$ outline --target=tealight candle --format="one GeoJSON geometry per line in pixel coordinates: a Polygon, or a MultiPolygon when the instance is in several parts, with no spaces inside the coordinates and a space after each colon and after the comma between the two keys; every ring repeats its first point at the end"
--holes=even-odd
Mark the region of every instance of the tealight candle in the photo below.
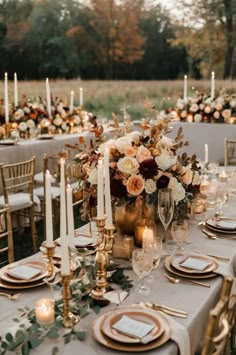
{"type": "MultiPolygon", "coordinates": [[[[142,247],[143,243],[143,236],[146,228],[150,231],[152,232],[152,236],[154,235],[155,227],[155,223],[153,220],[149,219],[141,219],[137,221],[135,228],[135,233],[134,244],[138,247],[142,247]]],[[[149,238],[149,234],[147,237],[149,238]]],[[[150,233],[149,231],[148,233],[150,233]]]]}
{"type": "Polygon", "coordinates": [[[37,300],[35,303],[35,314],[37,322],[42,325],[49,325],[53,323],[54,322],[55,314],[54,303],[54,299],[48,298],[44,298],[37,300]]]}
{"type": "Polygon", "coordinates": [[[154,245],[154,237],[153,230],[149,228],[146,226],[145,226],[142,238],[142,245],[143,249],[152,249],[154,245]]]}

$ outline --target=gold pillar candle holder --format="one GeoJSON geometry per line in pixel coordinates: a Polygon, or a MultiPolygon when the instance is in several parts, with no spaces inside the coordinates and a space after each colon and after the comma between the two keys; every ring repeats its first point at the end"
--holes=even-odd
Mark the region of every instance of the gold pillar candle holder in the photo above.
{"type": "Polygon", "coordinates": [[[78,323],[80,319],[78,315],[74,315],[70,310],[70,301],[72,297],[71,295],[70,282],[72,278],[72,273],[68,275],[61,275],[61,282],[63,286],[63,325],[65,328],[69,328],[73,327],[76,323],[78,323]]]}
{"type": "Polygon", "coordinates": [[[54,241],[52,245],[48,245],[46,241],[41,245],[46,249],[46,256],[48,261],[47,264],[48,277],[52,276],[54,272],[54,268],[53,259],[55,252],[56,244],[54,241]]]}

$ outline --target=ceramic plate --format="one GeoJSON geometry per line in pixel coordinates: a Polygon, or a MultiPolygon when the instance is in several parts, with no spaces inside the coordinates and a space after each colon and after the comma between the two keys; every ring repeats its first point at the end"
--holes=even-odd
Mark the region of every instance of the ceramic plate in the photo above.
{"type": "Polygon", "coordinates": [[[236,234],[236,230],[228,229],[221,227],[216,220],[212,219],[209,219],[205,221],[205,225],[210,229],[217,232],[221,233],[236,234]]]}
{"type": "Polygon", "coordinates": [[[171,266],[172,266],[179,271],[189,274],[197,274],[197,275],[201,274],[205,274],[213,271],[218,268],[219,265],[217,261],[213,258],[203,255],[190,254],[188,255],[179,256],[171,258],[171,266]],[[198,261],[203,261],[210,264],[203,270],[200,270],[188,268],[183,266],[182,263],[188,259],[190,257],[197,260],[198,261]]]}
{"type": "Polygon", "coordinates": [[[17,142],[18,141],[10,139],[6,139],[4,140],[0,140],[0,145],[15,145],[17,142]]]}
{"type": "Polygon", "coordinates": [[[4,281],[14,284],[26,284],[35,282],[41,280],[45,277],[47,276],[47,265],[45,262],[41,261],[27,261],[23,262],[22,261],[7,265],[0,270],[0,278],[4,281]],[[19,265],[25,265],[29,266],[34,267],[41,270],[40,274],[39,274],[32,278],[27,280],[28,279],[21,279],[12,276],[8,273],[9,269],[19,265]]]}
{"type": "Polygon", "coordinates": [[[132,337],[116,330],[112,326],[124,315],[128,316],[128,317],[141,322],[149,324],[154,324],[154,328],[147,334],[148,338],[150,337],[150,342],[160,337],[164,330],[162,323],[162,319],[158,317],[158,314],[153,315],[153,312],[149,312],[148,310],[138,309],[140,310],[129,310],[117,309],[105,318],[102,324],[102,330],[105,335],[110,338],[117,341],[124,343],[131,343],[129,344],[141,343],[139,338],[132,337]]]}
{"type": "Polygon", "coordinates": [[[17,290],[33,288],[40,286],[45,284],[45,282],[41,280],[30,283],[19,284],[7,282],[1,279],[0,280],[0,287],[7,289],[17,290]]]}
{"type": "MultiPolygon", "coordinates": [[[[145,351],[157,348],[164,344],[170,339],[172,332],[170,323],[166,317],[159,315],[161,319],[162,325],[164,330],[161,336],[151,342],[147,344],[141,344],[143,343],[135,344],[129,344],[118,342],[108,337],[103,333],[102,328],[102,324],[107,316],[111,314],[114,314],[114,310],[105,313],[95,319],[92,324],[92,333],[95,339],[101,344],[111,349],[122,351],[126,353],[132,352],[136,353],[145,351]]],[[[128,311],[131,307],[123,307],[119,309],[125,309],[128,311]]],[[[156,310],[153,314],[153,316],[157,315],[156,310]]],[[[140,307],[135,309],[140,311],[140,307]]],[[[143,311],[146,312],[146,309],[143,311]]]]}
{"type": "Polygon", "coordinates": [[[218,276],[219,275],[213,272],[211,272],[204,274],[191,274],[191,275],[176,269],[171,265],[172,259],[174,257],[170,256],[169,256],[165,258],[165,260],[164,265],[166,269],[167,270],[171,273],[178,276],[185,278],[197,279],[201,279],[210,278],[218,276]]]}

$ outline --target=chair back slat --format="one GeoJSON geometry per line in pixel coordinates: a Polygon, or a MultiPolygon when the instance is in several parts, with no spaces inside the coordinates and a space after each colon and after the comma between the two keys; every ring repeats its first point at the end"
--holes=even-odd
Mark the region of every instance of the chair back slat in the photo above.
{"type": "Polygon", "coordinates": [[[236,140],[229,139],[225,138],[225,143],[224,147],[225,153],[225,158],[224,165],[236,165],[236,140]]]}
{"type": "Polygon", "coordinates": [[[7,262],[12,263],[14,260],[14,254],[13,241],[12,232],[11,217],[9,208],[1,208],[0,211],[0,261],[1,265],[4,261],[5,264],[7,262]],[[5,258],[4,255],[8,255],[5,258]]]}

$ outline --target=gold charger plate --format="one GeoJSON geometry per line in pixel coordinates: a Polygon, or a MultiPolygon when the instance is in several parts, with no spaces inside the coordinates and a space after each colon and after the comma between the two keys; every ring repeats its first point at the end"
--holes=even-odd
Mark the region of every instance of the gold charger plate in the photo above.
{"type": "Polygon", "coordinates": [[[0,279],[9,283],[16,284],[26,284],[34,282],[41,280],[46,277],[48,273],[47,269],[47,265],[45,262],[41,261],[35,261],[31,260],[33,261],[28,261],[22,262],[22,261],[7,265],[0,270],[0,279]],[[34,277],[30,279],[22,279],[11,276],[8,272],[11,268],[18,266],[19,265],[25,265],[29,266],[34,267],[41,270],[40,274],[39,274],[34,277]]]}
{"type": "Polygon", "coordinates": [[[0,280],[0,287],[7,289],[18,290],[33,288],[40,286],[45,285],[45,282],[42,280],[37,281],[35,282],[23,284],[18,284],[6,282],[1,279],[0,280]]]}
{"type": "Polygon", "coordinates": [[[219,275],[213,272],[211,272],[204,274],[191,274],[191,275],[184,272],[180,271],[176,269],[171,265],[172,259],[174,257],[170,256],[169,256],[165,258],[165,260],[164,265],[166,269],[167,270],[171,273],[184,278],[199,279],[203,279],[210,278],[218,276],[219,275]]]}
{"type": "Polygon", "coordinates": [[[118,331],[112,327],[123,315],[125,315],[135,320],[145,323],[154,325],[154,327],[147,335],[150,340],[148,341],[152,341],[160,337],[164,330],[162,323],[162,318],[158,316],[158,314],[153,315],[153,312],[149,312],[149,310],[137,309],[124,310],[122,309],[117,309],[105,318],[103,323],[101,327],[104,334],[108,337],[119,342],[126,343],[134,344],[141,343],[141,339],[130,336],[118,331]]]}
{"type": "Polygon", "coordinates": [[[227,237],[227,234],[236,234],[236,230],[221,228],[223,227],[217,226],[216,220],[215,222],[214,219],[207,219],[205,222],[206,227],[213,231],[226,234],[227,237]]]}
{"type": "MultiPolygon", "coordinates": [[[[141,352],[157,348],[166,343],[170,339],[172,332],[171,325],[168,319],[161,315],[164,330],[161,336],[155,340],[147,344],[141,344],[143,343],[135,344],[131,344],[121,343],[114,340],[108,337],[103,333],[101,328],[103,322],[108,315],[114,312],[114,310],[105,313],[95,319],[92,324],[92,333],[94,338],[101,344],[111,349],[117,350],[125,352],[141,352]]],[[[126,307],[126,311],[131,308],[126,307]]],[[[155,314],[157,314],[155,310],[155,314]]]]}
{"type": "Polygon", "coordinates": [[[218,263],[214,258],[203,255],[190,254],[188,255],[183,255],[183,257],[180,256],[174,257],[171,259],[171,266],[172,266],[179,271],[192,275],[200,275],[208,273],[213,271],[218,268],[219,264],[218,263]],[[211,263],[203,270],[201,270],[191,269],[183,266],[180,264],[189,258],[189,257],[200,260],[205,261],[211,263]]]}

